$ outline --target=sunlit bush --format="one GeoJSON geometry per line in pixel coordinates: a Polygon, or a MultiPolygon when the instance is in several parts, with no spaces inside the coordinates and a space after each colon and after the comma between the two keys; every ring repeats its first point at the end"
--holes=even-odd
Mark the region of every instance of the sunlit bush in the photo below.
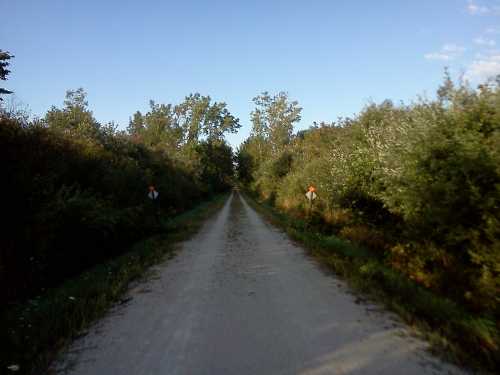
{"type": "Polygon", "coordinates": [[[246,177],[250,173],[254,182],[248,186],[263,197],[274,196],[278,207],[299,217],[308,210],[304,195],[309,184],[316,186],[318,197],[313,208],[322,215],[321,230],[328,224],[334,233],[373,249],[378,254],[386,254],[387,262],[419,283],[481,312],[500,315],[500,89],[496,81],[472,89],[464,83],[455,86],[447,76],[436,100],[420,99],[410,105],[395,105],[389,101],[367,105],[359,115],[351,119],[341,119],[334,123],[316,125],[298,133],[282,153],[292,155],[291,168],[272,169],[277,165],[282,165],[282,159],[271,156],[259,163],[255,139],[251,137],[243,144],[239,152],[244,154],[251,171],[241,171],[246,177]]]}

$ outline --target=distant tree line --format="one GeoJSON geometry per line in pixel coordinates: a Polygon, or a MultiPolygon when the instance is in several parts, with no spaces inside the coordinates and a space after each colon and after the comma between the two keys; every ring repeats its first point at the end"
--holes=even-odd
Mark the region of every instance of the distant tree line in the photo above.
{"type": "Polygon", "coordinates": [[[179,105],[150,103],[150,110],[144,114],[137,112],[132,116],[127,131],[119,130],[114,123],[100,124],[89,109],[84,89],[68,90],[63,106],[50,108],[43,118],[30,120],[26,114],[0,107],[0,161],[4,178],[4,194],[0,197],[4,221],[0,245],[0,297],[3,303],[24,299],[79,273],[84,269],[127,250],[133,241],[160,230],[169,218],[218,193],[226,191],[231,187],[234,172],[232,150],[223,137],[228,133],[235,132],[240,126],[238,119],[231,115],[225,103],[215,102],[209,97],[198,94],[190,95],[179,105]],[[160,193],[155,205],[147,196],[150,184],[160,193]],[[160,223],[155,215],[160,210],[160,223]]]}
{"type": "Polygon", "coordinates": [[[435,100],[421,99],[410,105],[395,105],[390,101],[367,105],[360,114],[352,118],[342,118],[335,122],[315,124],[308,129],[294,133],[293,126],[300,118],[301,107],[283,92],[273,96],[266,93],[254,98],[255,108],[251,117],[253,128],[251,135],[240,147],[237,154],[239,179],[248,189],[298,220],[306,219],[308,205],[304,194],[310,184],[317,188],[318,199],[308,220],[324,233],[338,236],[366,247],[388,264],[422,285],[475,311],[493,317],[496,322],[500,322],[500,80],[487,82],[472,90],[466,83],[454,84],[447,73],[435,100]]]}

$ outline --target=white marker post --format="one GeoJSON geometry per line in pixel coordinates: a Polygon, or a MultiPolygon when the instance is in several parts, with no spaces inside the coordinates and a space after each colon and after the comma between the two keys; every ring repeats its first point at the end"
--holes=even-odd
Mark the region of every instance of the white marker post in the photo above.
{"type": "Polygon", "coordinates": [[[307,216],[310,218],[312,212],[313,202],[317,197],[317,194],[315,193],[316,189],[313,185],[309,186],[308,190],[305,195],[306,197],[309,201],[309,211],[307,216]]]}
{"type": "Polygon", "coordinates": [[[158,197],[159,193],[155,190],[150,190],[148,194],[148,196],[151,200],[155,201],[158,197]]]}
{"type": "Polygon", "coordinates": [[[149,191],[147,195],[150,200],[151,198],[154,208],[156,220],[157,220],[159,224],[160,219],[160,215],[158,203],[160,201],[158,200],[159,192],[157,191],[156,190],[154,186],[149,186],[149,191]]]}
{"type": "Polygon", "coordinates": [[[309,191],[306,193],[306,197],[312,204],[312,201],[316,199],[317,197],[316,193],[313,191],[309,191]]]}

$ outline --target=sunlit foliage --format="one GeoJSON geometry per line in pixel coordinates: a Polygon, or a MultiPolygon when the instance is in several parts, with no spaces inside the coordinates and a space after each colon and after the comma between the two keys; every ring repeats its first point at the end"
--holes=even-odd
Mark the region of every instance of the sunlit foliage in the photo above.
{"type": "MultiPolygon", "coordinates": [[[[389,264],[424,286],[463,304],[472,310],[500,317],[500,84],[492,81],[473,89],[465,83],[454,84],[447,74],[435,100],[421,99],[410,105],[395,105],[389,101],[367,105],[358,116],[329,123],[316,124],[307,130],[299,132],[273,148],[272,132],[263,130],[262,102],[258,102],[253,115],[254,133],[241,145],[237,156],[239,177],[249,188],[295,217],[305,217],[308,207],[304,194],[310,184],[315,185],[319,197],[309,218],[323,230],[370,248],[389,264]]],[[[290,134],[290,123],[285,116],[279,116],[275,128],[283,127],[277,134],[290,134]]]]}

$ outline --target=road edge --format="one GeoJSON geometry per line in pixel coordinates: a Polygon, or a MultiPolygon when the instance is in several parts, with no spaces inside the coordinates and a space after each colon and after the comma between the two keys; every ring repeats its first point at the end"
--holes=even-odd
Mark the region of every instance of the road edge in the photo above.
{"type": "Polygon", "coordinates": [[[151,267],[173,257],[176,244],[195,234],[206,221],[220,210],[229,198],[230,192],[218,196],[165,222],[165,232],[142,240],[134,244],[129,251],[104,263],[97,265],[43,294],[10,309],[1,317],[0,326],[6,334],[6,338],[2,340],[0,359],[2,371],[18,374],[33,374],[46,373],[52,362],[62,350],[86,329],[102,317],[115,305],[122,302],[122,298],[127,292],[132,281],[143,280],[151,267]]]}
{"type": "Polygon", "coordinates": [[[500,361],[496,356],[498,352],[492,351],[488,353],[480,352],[481,348],[473,344],[478,338],[473,336],[466,330],[473,317],[469,316],[461,309],[450,302],[431,293],[410,280],[365,255],[365,251],[348,242],[338,238],[327,238],[318,233],[301,231],[293,226],[293,219],[274,208],[259,201],[244,189],[240,189],[241,194],[248,204],[260,214],[266,221],[282,230],[291,238],[302,246],[308,254],[333,271],[335,275],[345,280],[352,289],[366,298],[384,305],[387,310],[395,313],[424,340],[430,344],[430,352],[445,361],[462,367],[475,373],[494,374],[500,361]],[[422,305],[429,300],[435,305],[428,306],[422,305]],[[445,316],[449,311],[453,312],[453,316],[445,316]],[[424,309],[427,314],[423,316],[419,315],[424,309]],[[440,306],[447,307],[441,311],[440,306]],[[481,357],[477,357],[479,352],[481,357]]]}

